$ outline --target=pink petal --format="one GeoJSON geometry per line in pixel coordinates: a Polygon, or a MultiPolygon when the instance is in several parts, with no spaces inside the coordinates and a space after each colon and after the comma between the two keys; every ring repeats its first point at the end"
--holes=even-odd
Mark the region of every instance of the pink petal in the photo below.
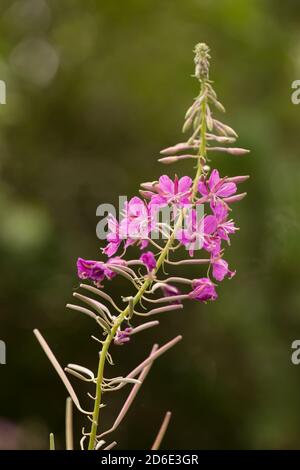
{"type": "Polygon", "coordinates": [[[177,230],[176,235],[176,239],[180,241],[183,245],[188,245],[191,241],[191,236],[188,230],[184,229],[179,229],[181,230],[177,230]]]}
{"type": "Polygon", "coordinates": [[[191,178],[187,176],[186,176],[179,178],[178,187],[178,192],[180,193],[184,193],[190,190],[191,186],[192,186],[193,182],[191,178]]]}
{"type": "Polygon", "coordinates": [[[108,227],[111,233],[112,232],[113,234],[117,234],[118,228],[118,222],[115,217],[110,214],[109,215],[107,219],[108,223],[108,227]]]}
{"type": "Polygon", "coordinates": [[[152,197],[150,202],[149,205],[151,211],[158,211],[160,207],[164,206],[168,204],[168,199],[162,195],[156,195],[152,197]]]}
{"type": "Polygon", "coordinates": [[[228,263],[224,260],[220,259],[212,263],[213,271],[212,269],[213,276],[216,280],[221,281],[222,281],[227,274],[228,272],[228,263]]]}
{"type": "Polygon", "coordinates": [[[219,228],[218,226],[218,236],[223,240],[224,240],[230,244],[230,240],[228,235],[227,233],[221,225],[219,228]]]}
{"type": "Polygon", "coordinates": [[[215,216],[211,215],[204,217],[204,234],[211,234],[215,232],[217,228],[217,220],[215,216]]]}
{"type": "Polygon", "coordinates": [[[218,170],[214,169],[211,173],[210,177],[208,181],[208,185],[210,189],[211,191],[215,185],[220,181],[220,178],[218,170]]]}
{"type": "Polygon", "coordinates": [[[109,257],[113,256],[118,250],[119,247],[121,242],[113,243],[115,242],[111,242],[103,249],[103,253],[104,253],[109,257]]]}
{"type": "Polygon", "coordinates": [[[106,239],[108,242],[117,243],[119,242],[119,238],[117,234],[113,233],[109,233],[106,237],[106,239]]]}
{"type": "Polygon", "coordinates": [[[135,196],[136,197],[131,198],[128,204],[127,213],[128,216],[137,217],[141,215],[142,214],[147,213],[147,208],[145,204],[140,198],[135,196]]]}
{"type": "Polygon", "coordinates": [[[147,247],[149,243],[148,240],[144,239],[143,238],[140,242],[140,249],[142,250],[147,247]]]}
{"type": "Polygon", "coordinates": [[[156,260],[154,255],[153,252],[149,251],[144,253],[140,256],[140,260],[142,261],[149,271],[152,271],[156,266],[156,260]]]}
{"type": "Polygon", "coordinates": [[[215,260],[212,264],[213,268],[213,275],[216,280],[221,281],[227,276],[231,278],[235,275],[235,271],[230,271],[228,267],[228,263],[224,260],[220,259],[216,261],[215,260]]]}
{"type": "Polygon", "coordinates": [[[174,184],[170,178],[166,175],[162,175],[159,179],[159,189],[165,193],[174,195],[174,184]]]}
{"type": "Polygon", "coordinates": [[[207,190],[206,182],[202,180],[200,180],[198,185],[198,189],[201,195],[203,196],[207,196],[209,193],[208,188],[207,190]]]}
{"type": "Polygon", "coordinates": [[[216,202],[218,203],[212,204],[211,203],[211,207],[216,218],[219,223],[225,220],[228,214],[228,207],[221,201],[216,202]]]}
{"type": "Polygon", "coordinates": [[[216,195],[220,197],[228,197],[236,193],[237,189],[237,187],[235,183],[231,182],[224,182],[226,183],[222,184],[220,188],[216,191],[216,195]]]}
{"type": "Polygon", "coordinates": [[[134,197],[130,199],[129,204],[131,205],[140,207],[145,205],[143,201],[143,200],[136,196],[134,196],[134,197]]]}

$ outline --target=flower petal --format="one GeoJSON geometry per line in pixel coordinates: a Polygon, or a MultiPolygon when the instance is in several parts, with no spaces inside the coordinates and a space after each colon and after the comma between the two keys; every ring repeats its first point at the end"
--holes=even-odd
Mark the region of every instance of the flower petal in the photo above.
{"type": "Polygon", "coordinates": [[[207,188],[206,181],[202,180],[200,180],[198,184],[198,190],[202,196],[206,196],[210,193],[209,192],[207,188]]]}
{"type": "Polygon", "coordinates": [[[218,170],[214,169],[211,173],[208,181],[208,185],[210,190],[211,190],[219,183],[220,179],[219,173],[218,170]]]}
{"type": "Polygon", "coordinates": [[[156,268],[156,260],[154,255],[151,251],[147,251],[141,255],[140,259],[147,268],[149,272],[156,268]]]}
{"type": "Polygon", "coordinates": [[[211,215],[204,217],[204,234],[211,234],[215,232],[217,228],[217,220],[215,216],[211,215]]]}
{"type": "Polygon", "coordinates": [[[213,203],[212,202],[211,207],[216,218],[218,222],[219,223],[223,222],[226,218],[228,214],[228,208],[226,204],[219,200],[215,203],[213,203]]]}
{"type": "Polygon", "coordinates": [[[189,177],[188,176],[184,176],[179,179],[178,186],[178,192],[181,193],[185,193],[189,191],[193,183],[192,179],[189,177]]]}
{"type": "Polygon", "coordinates": [[[159,179],[159,189],[164,193],[172,195],[174,194],[174,184],[172,180],[166,175],[162,175],[159,179]]]}
{"type": "Polygon", "coordinates": [[[220,197],[228,197],[236,193],[237,189],[237,187],[235,183],[231,182],[224,182],[216,192],[216,195],[220,197]]]}

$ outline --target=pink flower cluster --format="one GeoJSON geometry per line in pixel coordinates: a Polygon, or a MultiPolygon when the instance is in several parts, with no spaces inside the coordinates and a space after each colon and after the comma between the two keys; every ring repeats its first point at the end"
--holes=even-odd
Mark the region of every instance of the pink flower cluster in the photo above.
{"type": "MultiPolygon", "coordinates": [[[[79,278],[92,280],[97,286],[101,286],[101,282],[106,279],[111,280],[116,274],[114,268],[127,269],[127,274],[129,265],[143,265],[146,269],[145,277],[151,274],[155,283],[156,259],[160,254],[160,245],[153,243],[151,237],[152,233],[164,233],[158,216],[160,209],[168,206],[171,214],[169,228],[174,235],[175,242],[186,249],[190,258],[194,257],[195,251],[200,249],[208,255],[207,263],[208,267],[207,273],[211,273],[214,280],[220,282],[226,277],[231,278],[235,275],[235,271],[230,270],[227,261],[223,258],[224,250],[224,244],[230,244],[230,237],[238,230],[230,216],[231,209],[230,204],[243,198],[245,193],[237,193],[237,184],[244,182],[249,177],[245,176],[231,177],[220,177],[218,170],[214,169],[209,176],[202,176],[198,182],[198,192],[196,197],[192,197],[193,180],[187,176],[171,179],[166,175],[161,176],[157,182],[143,184],[141,194],[144,199],[135,196],[126,203],[122,220],[118,221],[112,216],[108,217],[109,232],[106,245],[102,252],[108,257],[107,262],[86,260],[79,258],[77,264],[79,278]],[[143,251],[139,259],[128,261],[124,259],[128,247],[135,244],[143,251]],[[204,215],[199,218],[197,209],[200,205],[204,205],[204,215]],[[178,219],[181,214],[183,222],[177,227],[178,219]],[[114,256],[118,250],[123,251],[118,258],[114,256]],[[151,251],[148,246],[152,243],[155,248],[151,251]]],[[[217,299],[216,286],[208,275],[195,280],[191,280],[191,291],[187,294],[188,298],[205,302],[217,299]]],[[[182,294],[174,285],[165,282],[164,291],[174,292],[170,296],[174,298],[171,303],[181,301],[182,294]]]]}

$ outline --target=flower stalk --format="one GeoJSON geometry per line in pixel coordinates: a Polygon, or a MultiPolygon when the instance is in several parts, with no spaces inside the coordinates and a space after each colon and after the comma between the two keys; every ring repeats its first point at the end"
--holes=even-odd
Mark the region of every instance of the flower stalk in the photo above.
{"type": "MultiPolygon", "coordinates": [[[[193,201],[197,193],[199,180],[202,173],[202,169],[201,158],[205,162],[206,154],[206,123],[207,119],[206,108],[207,99],[206,94],[206,85],[208,78],[209,64],[208,59],[209,55],[207,45],[201,44],[195,48],[196,55],[195,59],[196,65],[196,74],[198,72],[198,76],[201,85],[200,89],[201,109],[200,142],[198,153],[198,157],[197,170],[194,178],[191,199],[193,201]],[[199,62],[206,69],[204,74],[199,67],[199,62]]],[[[95,441],[99,424],[100,407],[102,390],[102,385],[105,363],[105,359],[111,343],[118,329],[126,318],[128,314],[129,307],[125,307],[127,308],[120,314],[111,330],[111,334],[107,336],[100,355],[97,378],[96,391],[96,398],[94,408],[88,449],[91,450],[95,448],[95,441]]],[[[170,237],[162,251],[157,261],[154,271],[155,276],[162,266],[168,256],[170,249],[174,243],[177,229],[181,227],[185,214],[183,210],[178,220],[170,237]]],[[[133,307],[141,300],[144,293],[151,284],[151,280],[147,278],[133,300],[133,307]]]]}
{"type": "MultiPolygon", "coordinates": [[[[102,249],[107,261],[97,261],[78,258],[77,267],[79,278],[90,282],[95,285],[84,283],[79,286],[87,291],[87,296],[75,292],[74,297],[87,306],[67,305],[71,309],[82,313],[93,319],[101,330],[104,339],[93,338],[101,344],[97,373],[76,364],[69,364],[64,372],[51,350],[39,332],[35,331],[37,338],[67,389],[72,400],[80,411],[88,416],[91,422],[90,431],[84,433],[79,445],[83,450],[88,437],[88,450],[109,449],[116,445],[116,441],[106,444],[103,437],[115,430],[124,418],[154,361],[181,340],[181,335],[160,347],[154,345],[151,354],[131,372],[124,377],[106,378],[106,362],[113,366],[111,346],[124,346],[132,336],[158,324],[157,320],[133,326],[135,319],[182,309],[184,301],[197,301],[202,303],[217,300],[217,283],[234,276],[223,256],[226,244],[230,244],[230,237],[238,230],[230,216],[231,210],[230,204],[241,200],[247,193],[237,193],[238,185],[246,181],[249,176],[220,177],[218,170],[209,168],[210,160],[208,156],[220,151],[237,156],[247,154],[247,150],[235,147],[220,147],[219,145],[232,145],[238,136],[231,127],[214,118],[211,106],[224,113],[224,107],[218,100],[209,78],[210,52],[206,44],[201,43],[195,46],[195,75],[200,85],[200,91],[185,116],[183,131],[190,131],[191,135],[187,140],[162,150],[159,161],[166,164],[174,164],[186,159],[197,160],[196,171],[193,179],[188,176],[175,176],[173,181],[168,175],[161,175],[159,180],[141,184],[140,197],[134,197],[125,204],[123,218],[118,221],[110,214],[107,220],[109,229],[106,246],[102,249]],[[102,394],[120,389],[129,384],[134,385],[113,426],[106,431],[101,430],[102,394]],[[94,400],[93,411],[83,411],[65,372],[69,373],[81,380],[95,383],[95,396],[88,395],[94,400]],[[111,280],[117,276],[123,276],[135,290],[134,295],[121,297],[127,304],[124,308],[120,308],[117,301],[105,292],[103,283],[111,280]],[[196,279],[179,276],[177,272],[164,278],[166,265],[176,271],[178,265],[194,265],[207,271],[196,279]],[[127,253],[132,245],[137,245],[141,250],[141,258],[127,259],[127,253]],[[166,209],[170,217],[160,223],[159,216],[166,209]],[[194,257],[194,253],[199,250],[205,251],[204,257],[194,257]],[[155,233],[161,235],[163,240],[156,241],[155,233]],[[174,259],[175,252],[180,254],[181,259],[174,259]],[[199,218],[198,208],[204,210],[199,218]],[[94,300],[93,294],[100,300],[94,300]]],[[[67,448],[73,448],[72,419],[69,399],[66,417],[67,448]]],[[[167,413],[152,448],[159,448],[172,414],[167,413]]]]}

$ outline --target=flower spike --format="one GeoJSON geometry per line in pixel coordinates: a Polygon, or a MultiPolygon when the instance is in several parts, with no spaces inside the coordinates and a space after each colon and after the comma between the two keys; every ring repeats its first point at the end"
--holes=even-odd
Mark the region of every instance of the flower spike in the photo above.
{"type": "MultiPolygon", "coordinates": [[[[77,395],[63,370],[41,334],[35,329],[35,335],[64,384],[73,402],[82,413],[87,414],[90,423],[90,432],[83,432],[79,447],[91,450],[109,450],[116,444],[115,440],[107,445],[102,437],[112,432],[121,424],[154,361],[182,339],[180,334],[159,348],[156,344],[147,358],[126,376],[107,378],[106,368],[113,366],[113,352],[117,346],[129,347],[133,335],[158,325],[157,319],[136,325],[136,319],[182,310],[186,302],[199,302],[203,304],[218,300],[218,284],[236,276],[236,271],[228,266],[226,251],[238,229],[232,217],[234,205],[246,196],[246,192],[239,192],[240,185],[247,181],[248,175],[223,175],[217,165],[217,155],[221,152],[234,157],[249,154],[248,150],[236,146],[237,134],[233,128],[216,118],[215,114],[224,113],[226,109],[217,96],[210,78],[210,48],[204,43],[198,43],[194,50],[194,76],[198,82],[199,91],[185,114],[182,131],[187,134],[185,140],[161,150],[159,162],[168,165],[185,161],[195,167],[195,175],[162,174],[152,181],[142,183],[138,195],[132,197],[126,201],[117,220],[116,214],[109,214],[106,220],[108,229],[101,259],[77,258],[77,277],[86,282],[79,285],[85,295],[75,291],[74,296],[83,306],[68,304],[68,308],[84,314],[94,320],[102,335],[93,336],[100,350],[97,373],[77,364],[68,364],[64,371],[95,386],[95,391],[88,394],[93,404],[93,412],[87,412],[81,408],[77,395]],[[100,428],[104,394],[117,391],[128,385],[133,387],[111,428],[103,432],[100,428]],[[114,289],[107,290],[107,283],[123,281],[129,290],[121,296],[113,295],[114,289]],[[197,270],[196,278],[188,274],[181,276],[180,267],[188,269],[192,266],[197,270]]],[[[152,447],[153,451],[159,448],[170,420],[171,413],[167,412],[152,447]]],[[[71,443],[70,408],[68,408],[67,448],[74,448],[71,443]]]]}

